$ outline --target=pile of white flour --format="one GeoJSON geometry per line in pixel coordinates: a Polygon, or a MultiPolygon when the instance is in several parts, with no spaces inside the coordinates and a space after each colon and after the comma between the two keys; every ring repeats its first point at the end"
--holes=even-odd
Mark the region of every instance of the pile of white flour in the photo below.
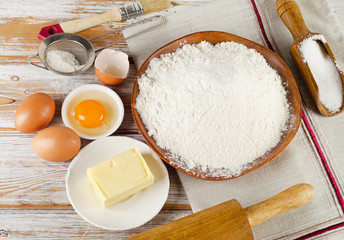
{"type": "Polygon", "coordinates": [[[285,129],[289,114],[289,107],[286,97],[286,93],[280,77],[276,71],[269,66],[263,56],[254,50],[233,42],[224,42],[214,46],[205,41],[195,45],[186,44],[173,53],[163,55],[159,58],[152,59],[146,72],[138,79],[139,89],[139,94],[136,100],[136,107],[148,132],[160,147],[167,150],[181,161],[181,165],[186,164],[188,169],[200,168],[204,171],[210,171],[214,177],[226,174],[230,176],[240,174],[244,169],[245,165],[263,155],[277,144],[285,129]]]}
{"type": "Polygon", "coordinates": [[[60,72],[69,73],[77,71],[84,67],[84,65],[81,65],[73,54],[67,51],[57,50],[52,50],[47,53],[46,60],[49,65],[55,70],[60,72]]]}

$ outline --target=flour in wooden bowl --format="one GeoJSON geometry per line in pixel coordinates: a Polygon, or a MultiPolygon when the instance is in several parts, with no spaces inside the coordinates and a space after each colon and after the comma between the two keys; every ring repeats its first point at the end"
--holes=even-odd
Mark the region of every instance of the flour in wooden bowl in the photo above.
{"type": "Polygon", "coordinates": [[[138,79],[139,93],[136,99],[136,108],[148,133],[155,141],[159,147],[168,151],[173,157],[177,159],[186,171],[196,168],[206,172],[210,172],[212,176],[234,176],[239,175],[247,165],[268,152],[277,145],[286,127],[289,116],[289,107],[285,89],[277,72],[269,66],[263,56],[256,51],[236,42],[224,42],[214,45],[204,41],[194,45],[187,44],[172,53],[165,54],[157,58],[152,59],[145,73],[138,79]]]}

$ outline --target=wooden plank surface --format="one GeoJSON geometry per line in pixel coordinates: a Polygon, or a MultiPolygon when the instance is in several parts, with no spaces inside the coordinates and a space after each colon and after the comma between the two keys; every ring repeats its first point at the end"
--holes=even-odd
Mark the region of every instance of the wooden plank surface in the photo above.
{"type": "MultiPolygon", "coordinates": [[[[87,1],[72,0],[56,1],[50,1],[40,0],[32,2],[22,0],[0,1],[0,237],[8,237],[12,239],[80,238],[87,239],[102,239],[106,238],[121,239],[184,216],[191,213],[190,206],[175,170],[168,166],[171,185],[168,199],[162,210],[156,218],[141,227],[127,231],[108,231],[93,226],[78,216],[70,204],[66,195],[65,184],[65,177],[70,161],[62,163],[53,163],[45,161],[36,156],[32,149],[31,144],[35,134],[22,134],[15,130],[13,120],[16,108],[27,95],[38,92],[45,92],[52,96],[56,104],[56,112],[53,120],[49,125],[63,125],[60,111],[64,97],[73,89],[82,85],[92,83],[99,83],[92,68],[83,75],[70,77],[62,76],[29,65],[26,61],[27,56],[36,54],[40,41],[37,37],[39,30],[45,26],[110,10],[116,4],[122,4],[126,1],[115,2],[103,0],[87,1]]],[[[143,141],[133,121],[130,110],[131,89],[136,73],[135,65],[131,64],[129,77],[120,86],[110,87],[118,93],[125,105],[125,116],[122,124],[116,135],[132,137],[143,141]]],[[[108,23],[79,33],[84,37],[89,38],[109,31],[116,27],[131,24],[133,20],[121,23],[108,23]]],[[[95,48],[104,46],[122,38],[121,32],[93,41],[95,48]]],[[[126,43],[118,43],[115,48],[129,53],[126,43]]],[[[82,140],[83,147],[91,141],[82,140]]]]}
{"type": "Polygon", "coordinates": [[[59,209],[53,210],[40,209],[34,210],[2,209],[0,209],[0,220],[1,226],[0,233],[0,237],[5,236],[15,239],[72,239],[123,239],[146,230],[147,230],[185,216],[192,212],[189,210],[170,210],[164,209],[154,218],[149,222],[142,226],[131,230],[123,231],[114,231],[104,230],[87,223],[72,210],[59,209]]]}
{"type": "MultiPolygon", "coordinates": [[[[84,84],[99,83],[92,68],[83,75],[68,77],[57,75],[29,65],[26,61],[27,56],[36,54],[40,41],[37,37],[39,30],[45,26],[81,17],[88,16],[110,10],[116,3],[121,5],[124,1],[90,0],[63,0],[59,1],[47,0],[26,1],[22,0],[0,1],[0,237],[7,237],[13,239],[44,239],[48,238],[63,239],[77,238],[88,239],[122,239],[187,215],[191,213],[191,209],[184,191],[175,170],[168,166],[170,177],[171,185],[168,199],[163,209],[154,219],[140,227],[127,231],[108,231],[90,225],[75,213],[67,198],[65,188],[65,175],[70,162],[58,163],[53,163],[42,160],[34,154],[31,144],[35,134],[22,134],[15,130],[13,120],[16,108],[27,95],[38,92],[45,92],[52,96],[56,103],[56,113],[50,125],[62,125],[60,110],[64,98],[73,89],[84,84]]],[[[129,76],[121,85],[112,87],[120,96],[125,105],[125,115],[123,123],[115,135],[132,137],[143,141],[133,121],[130,110],[130,103],[131,89],[136,73],[135,66],[131,63],[129,76]]],[[[120,23],[107,23],[79,33],[87,38],[109,31],[116,27],[131,24],[133,20],[120,23]]],[[[173,6],[167,11],[173,11],[177,8],[183,8],[194,7],[211,1],[184,0],[186,1],[172,1],[173,6]]],[[[344,5],[342,0],[329,0],[338,19],[344,22],[344,5]]],[[[121,32],[92,42],[96,46],[103,46],[123,38],[121,32]]],[[[125,43],[119,43],[114,48],[130,53],[125,43]]],[[[83,147],[91,141],[82,140],[83,147]]]]}

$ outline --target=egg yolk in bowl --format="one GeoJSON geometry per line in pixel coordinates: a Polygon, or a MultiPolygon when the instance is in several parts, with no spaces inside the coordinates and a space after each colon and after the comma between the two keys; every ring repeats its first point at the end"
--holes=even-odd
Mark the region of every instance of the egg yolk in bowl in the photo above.
{"type": "Polygon", "coordinates": [[[89,99],[79,102],[75,108],[74,115],[74,117],[77,122],[77,123],[86,128],[93,128],[101,126],[103,124],[107,117],[107,110],[105,106],[100,102],[96,100],[90,99],[89,99]]]}
{"type": "Polygon", "coordinates": [[[94,139],[105,134],[115,125],[117,125],[117,122],[123,118],[121,111],[117,103],[108,95],[100,92],[92,91],[87,91],[79,94],[71,99],[66,108],[66,117],[68,120],[68,126],[74,130],[82,137],[88,139],[94,139]]]}

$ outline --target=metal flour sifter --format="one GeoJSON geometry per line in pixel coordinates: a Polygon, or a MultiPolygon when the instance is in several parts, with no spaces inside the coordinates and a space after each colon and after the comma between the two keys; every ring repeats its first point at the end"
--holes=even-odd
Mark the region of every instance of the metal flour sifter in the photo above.
{"type": "Polygon", "coordinates": [[[38,53],[34,55],[27,58],[27,60],[31,65],[63,75],[71,76],[72,75],[80,74],[88,70],[92,65],[94,61],[96,53],[97,52],[109,47],[113,46],[130,38],[149,31],[157,27],[162,25],[166,23],[166,18],[160,15],[157,15],[135,23],[127,26],[121,27],[109,32],[87,39],[79,35],[71,33],[60,33],[54,34],[48,37],[42,41],[38,49],[38,53]],[[77,60],[82,67],[72,72],[62,72],[55,69],[47,63],[47,53],[52,50],[59,50],[66,51],[74,55],[77,60]],[[153,25],[128,37],[116,42],[97,49],[95,50],[93,46],[90,41],[128,28],[143,24],[151,21],[153,25]],[[43,65],[34,62],[30,59],[38,57],[40,61],[43,65]]]}

